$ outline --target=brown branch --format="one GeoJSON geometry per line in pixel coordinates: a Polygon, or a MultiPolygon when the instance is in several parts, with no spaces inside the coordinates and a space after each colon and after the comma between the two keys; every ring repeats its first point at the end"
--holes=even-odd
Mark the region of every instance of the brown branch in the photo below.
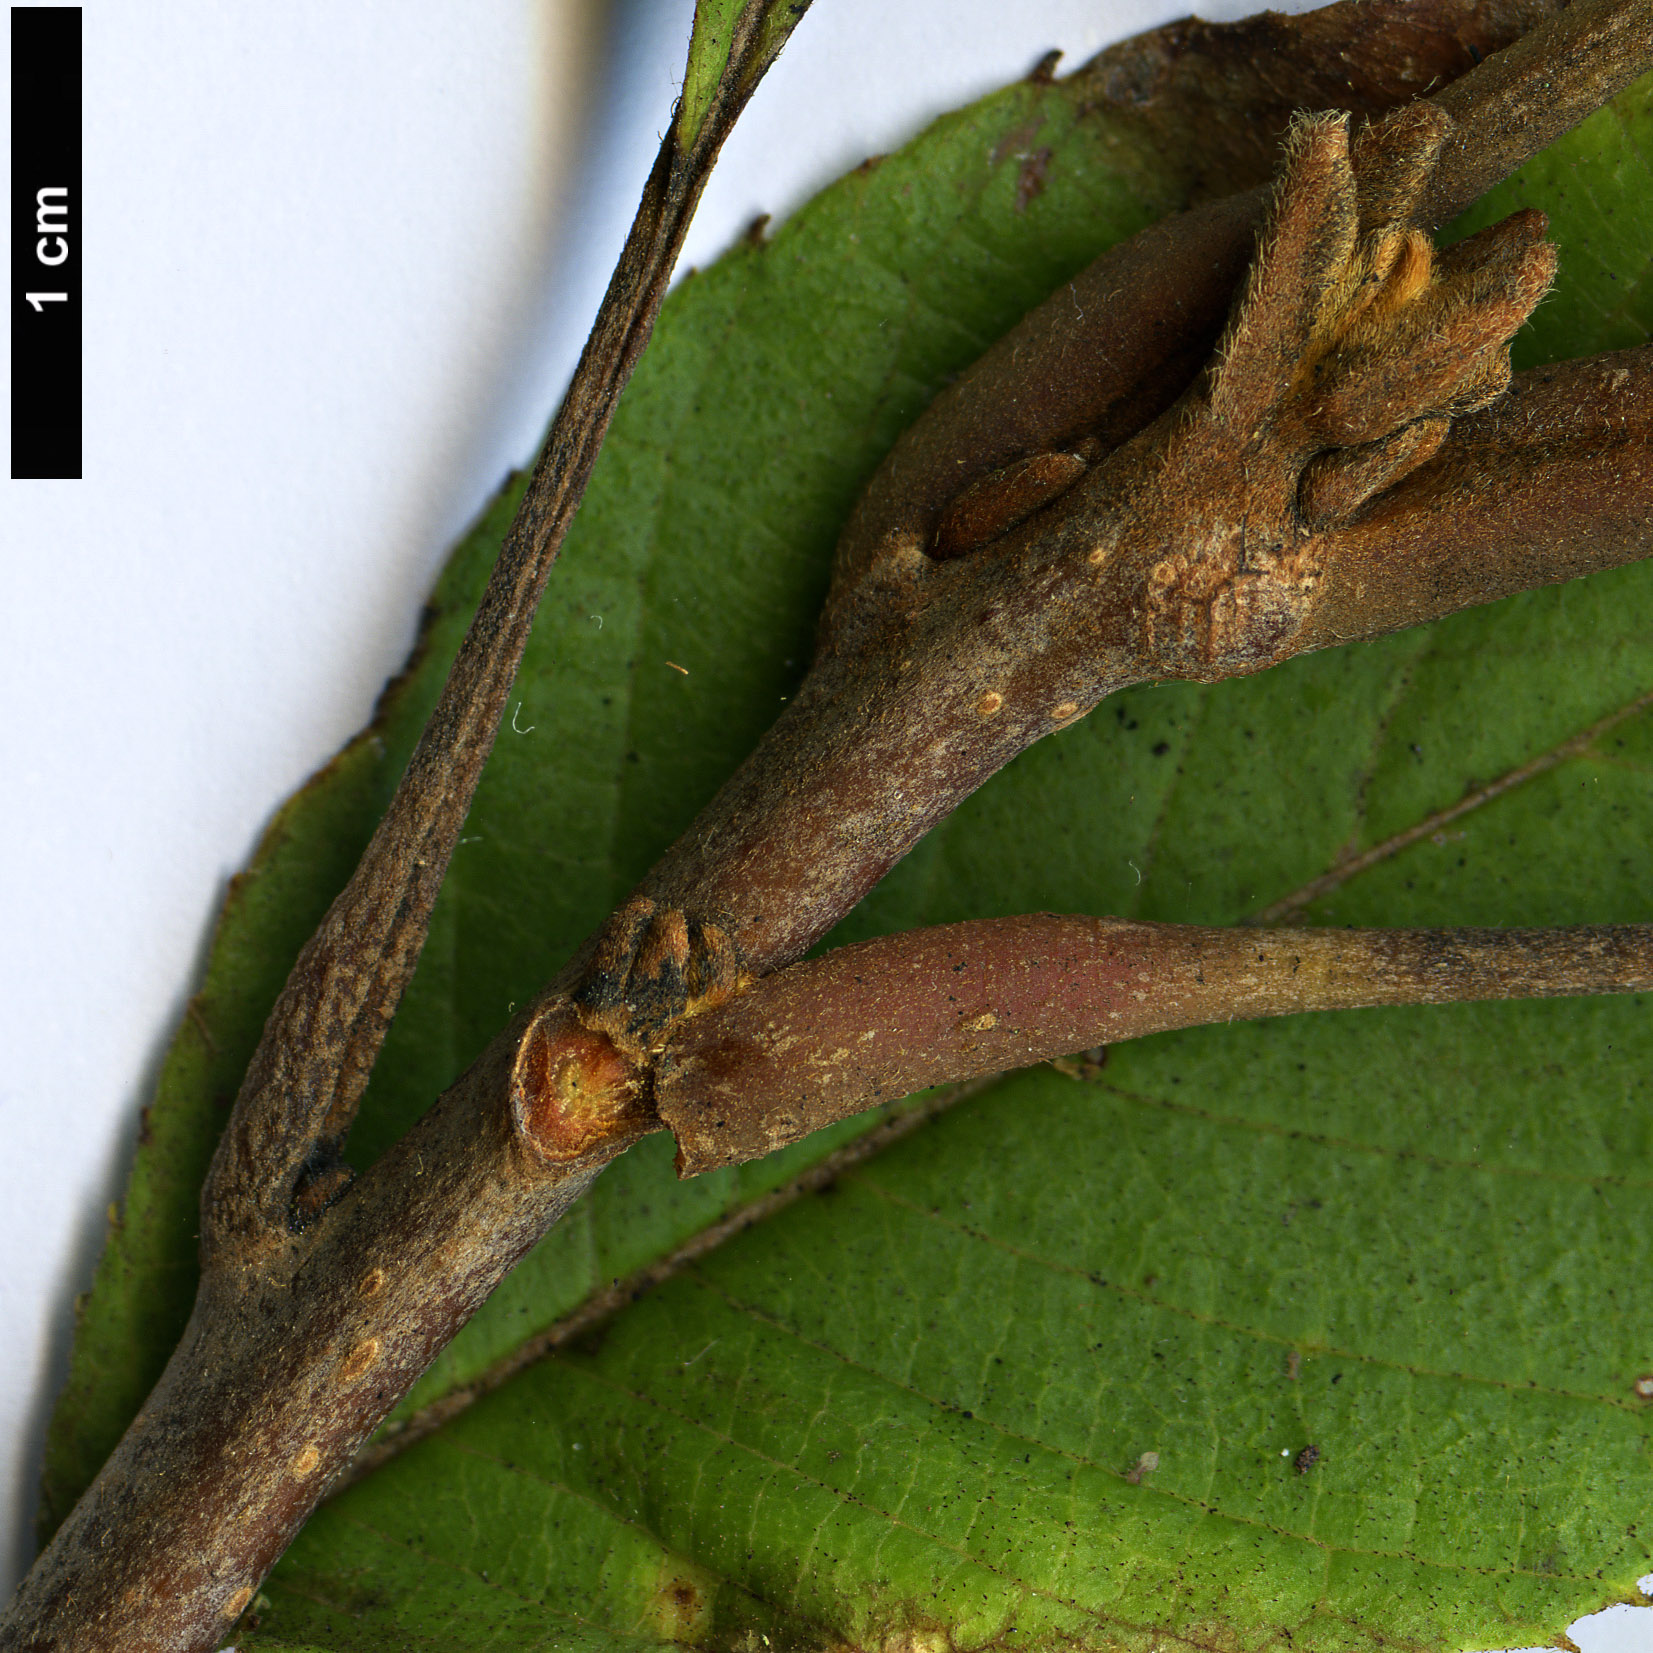
{"type": "Polygon", "coordinates": [[[1653,11],[1644,0],[1575,0],[1565,12],[1534,29],[1476,69],[1432,96],[1432,101],[1452,118],[1457,132],[1420,204],[1419,223],[1437,229],[1456,217],[1532,155],[1545,148],[1640,77],[1653,61],[1653,11]]]}
{"type": "MultiPolygon", "coordinates": [[[[1106,451],[1124,443],[1175,402],[1211,353],[1248,264],[1271,197],[1264,170],[1253,186],[1160,221],[1107,251],[1035,309],[936,398],[896,443],[858,502],[838,548],[838,586],[846,589],[892,539],[910,536],[928,545],[942,512],[976,479],[1023,457],[1090,440],[1106,451]]],[[[1653,65],[1653,24],[1645,0],[1580,0],[1447,84],[1431,97],[1454,121],[1454,131],[1421,205],[1419,223],[1438,230],[1531,156],[1582,121],[1653,65]]],[[[1299,97],[1294,107],[1353,107],[1372,117],[1410,100],[1417,84],[1394,79],[1335,92],[1327,74],[1320,104],[1299,97]]],[[[1417,41],[1391,42],[1379,40],[1425,78],[1445,67],[1417,41]]],[[[1349,74],[1347,35],[1361,26],[1362,8],[1341,21],[1344,37],[1333,57],[1343,79],[1349,74]]],[[[1152,100],[1132,63],[1128,104],[1152,100]]],[[[1368,64],[1372,77],[1394,68],[1368,64]]],[[[1186,91],[1172,103],[1186,111],[1186,91]]]]}
{"type": "MultiPolygon", "coordinates": [[[[812,671],[762,744],[638,888],[639,897],[716,930],[745,970],[758,976],[801,955],[950,810],[1018,752],[1130,684],[1175,677],[1212,681],[1647,554],[1653,546],[1653,380],[1646,351],[1537,371],[1486,413],[1508,384],[1507,343],[1543,292],[1553,266],[1539,214],[1521,214],[1437,257],[1413,224],[1434,197],[1438,157],[1479,178],[1479,162],[1437,106],[1420,101],[1348,144],[1338,122],[1307,128],[1285,176],[1249,301],[1232,316],[1209,373],[1121,447],[1096,434],[979,477],[943,512],[936,483],[956,439],[961,477],[1036,427],[1048,432],[1086,408],[1140,413],[1153,362],[1179,362],[1180,338],[1204,339],[1204,312],[1178,315],[1165,298],[1199,288],[1208,243],[1189,267],[1180,230],[1149,231],[1103,262],[1138,295],[1112,304],[1111,324],[1081,337],[1067,325],[1078,300],[1065,288],[941,398],[895,450],[845,531],[812,671]],[[1052,374],[1050,405],[1016,379],[1023,344],[1028,372],[1052,374]],[[998,407],[1036,410],[1018,425],[998,407]],[[1082,367],[1058,367],[1064,342],[1082,367]]],[[[1585,31],[1620,7],[1568,11],[1585,31]]],[[[1614,61],[1614,84],[1653,57],[1653,40],[1644,59],[1614,61]]],[[[1557,106],[1581,113],[1559,85],[1557,106]]]]}
{"type": "Polygon", "coordinates": [[[584,1190],[600,1167],[656,1122],[642,1105],[637,1069],[567,1008],[519,1018],[388,1154],[354,1185],[337,1157],[380,1043],[423,944],[432,903],[496,730],[544,582],[583,490],[618,396],[646,342],[691,214],[723,138],[805,7],[750,0],[733,24],[728,56],[684,147],[668,133],[591,336],[471,627],[388,812],[358,868],[300,957],[267,1024],[202,1193],[202,1276],[191,1320],[173,1358],[115,1452],[24,1581],[0,1626],[0,1649],[191,1653],[215,1646],[333,1478],[512,1265],[584,1190]]]}
{"type": "Polygon", "coordinates": [[[570,1020],[556,1034],[544,1025],[521,1051],[521,1023],[494,1045],[349,1192],[305,1231],[303,1254],[285,1269],[215,1266],[204,1270],[192,1318],[168,1366],[120,1444],[25,1580],[0,1630],[0,1647],[166,1653],[215,1647],[323,1492],[389,1410],[518,1259],[589,1185],[597,1170],[655,1122],[626,1107],[628,1072],[600,1042],[570,1020]],[[525,1121],[566,1144],[556,1158],[539,1152],[525,1121]]]}
{"type": "Polygon", "coordinates": [[[1457,422],[1434,458],[1356,514],[1327,538],[1324,595],[1298,637],[1297,653],[1413,626],[1458,610],[1637,559],[1653,551],[1653,346],[1551,365],[1520,376],[1494,406],[1457,422]]]}
{"type": "Polygon", "coordinates": [[[678,1139],[678,1173],[687,1177],[761,1156],[892,1097],[1175,1028],[1303,1012],[1378,1006],[1653,991],[1653,925],[1549,929],[1247,931],[1039,914],[942,926],[849,946],[775,973],[729,1004],[686,1021],[673,1034],[656,1075],[657,1108],[678,1139]]]}

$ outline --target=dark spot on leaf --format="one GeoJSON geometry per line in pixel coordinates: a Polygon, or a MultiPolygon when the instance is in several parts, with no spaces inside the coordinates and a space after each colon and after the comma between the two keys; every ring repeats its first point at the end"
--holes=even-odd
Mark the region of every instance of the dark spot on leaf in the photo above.
{"type": "Polygon", "coordinates": [[[1048,146],[1044,146],[1023,157],[1019,170],[1015,206],[1019,213],[1025,212],[1029,203],[1044,192],[1052,152],[1048,146]]]}

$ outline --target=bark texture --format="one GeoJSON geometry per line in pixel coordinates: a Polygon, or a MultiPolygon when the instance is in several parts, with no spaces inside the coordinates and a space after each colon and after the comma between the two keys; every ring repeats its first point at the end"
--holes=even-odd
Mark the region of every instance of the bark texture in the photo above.
{"type": "Polygon", "coordinates": [[[679,1174],[690,1176],[761,1156],[886,1099],[1169,1029],[1223,1021],[1362,1007],[1648,991],[1653,985],[1653,925],[1552,930],[1246,930],[1138,923],[1116,919],[1037,914],[943,926],[846,947],[776,973],[727,1006],[683,1023],[668,1046],[655,1081],[658,1111],[677,1137],[679,1174]]]}

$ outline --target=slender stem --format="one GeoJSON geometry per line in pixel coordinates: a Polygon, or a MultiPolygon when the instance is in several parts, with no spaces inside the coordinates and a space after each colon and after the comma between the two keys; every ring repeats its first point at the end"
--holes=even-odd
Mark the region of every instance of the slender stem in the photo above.
{"type": "Polygon", "coordinates": [[[1220,929],[1038,914],[942,926],[846,947],[775,973],[732,1002],[679,1025],[657,1070],[656,1105],[677,1138],[679,1174],[688,1176],[755,1158],[892,1097],[1174,1028],[1303,1012],[1378,1006],[1653,991],[1653,925],[1543,929],[1374,930],[1220,929]]]}
{"type": "Polygon", "coordinates": [[[355,871],[297,960],[263,1031],[203,1191],[203,1252],[227,1248],[249,1258],[282,1249],[303,1183],[320,1179],[319,1200],[336,1195],[346,1179],[334,1168],[387,1029],[422,951],[434,902],[497,731],[547,578],[585,489],[621,392],[647,343],[692,215],[720,147],[779,45],[765,0],[750,0],[734,25],[728,63],[688,147],[680,145],[678,121],[669,127],[585,348],[445,685],[390,805],[355,871]]]}

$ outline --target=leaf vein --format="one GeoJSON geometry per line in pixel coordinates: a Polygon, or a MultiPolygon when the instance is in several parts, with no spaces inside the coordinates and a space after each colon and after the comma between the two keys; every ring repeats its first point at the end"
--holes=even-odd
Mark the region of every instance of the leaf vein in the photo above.
{"type": "MultiPolygon", "coordinates": [[[[1087,1280],[1116,1296],[1160,1310],[1190,1322],[1289,1350],[1305,1347],[1300,1340],[1178,1305],[1144,1290],[1102,1280],[1084,1268],[1056,1261],[983,1231],[956,1222],[883,1187],[861,1173],[850,1178],[879,1197],[963,1237],[973,1239],[1034,1266],[1060,1275],[1087,1280]]],[[[1474,1384],[1516,1395],[1538,1395],[1629,1412],[1628,1404],[1611,1396],[1564,1389],[1527,1381],[1517,1382],[1396,1361],[1331,1344],[1315,1344],[1314,1353],[1412,1376],[1474,1384]]]]}
{"type": "MultiPolygon", "coordinates": [[[[735,1450],[809,1484],[848,1505],[859,1507],[1038,1597],[1058,1603],[1103,1623],[1123,1623],[1077,1600],[1011,1574],[970,1549],[849,1491],[833,1486],[814,1475],[669,1404],[657,1396],[619,1382],[593,1367],[578,1367],[559,1359],[559,1364],[615,1394],[653,1408],[735,1450]]],[[[1587,1583],[1592,1576],[1535,1569],[1469,1565],[1420,1556],[1408,1551],[1337,1545],[1265,1521],[1236,1514],[1166,1488],[1154,1487],[1153,1493],[1197,1509],[1210,1517],[1250,1530],[1262,1531],[1333,1554],[1403,1562],[1455,1575],[1497,1578],[1529,1577],[1587,1583]]],[[[698,1280],[713,1295],[722,1296],[730,1308],[889,1386],[941,1410],[952,1411],[917,1389],[864,1366],[838,1351],[814,1342],[796,1330],[698,1280]]],[[[1058,1448],[976,1418],[999,1434],[1080,1466],[1123,1479],[1118,1472],[1058,1448]]]]}
{"type": "Polygon", "coordinates": [[[1653,706],[1653,689],[1649,689],[1579,732],[1458,800],[1364,851],[1334,865],[1325,872],[1241,922],[1259,927],[1291,921],[1312,903],[1325,897],[1353,878],[1574,757],[1582,755],[1594,741],[1620,723],[1653,706]]]}

